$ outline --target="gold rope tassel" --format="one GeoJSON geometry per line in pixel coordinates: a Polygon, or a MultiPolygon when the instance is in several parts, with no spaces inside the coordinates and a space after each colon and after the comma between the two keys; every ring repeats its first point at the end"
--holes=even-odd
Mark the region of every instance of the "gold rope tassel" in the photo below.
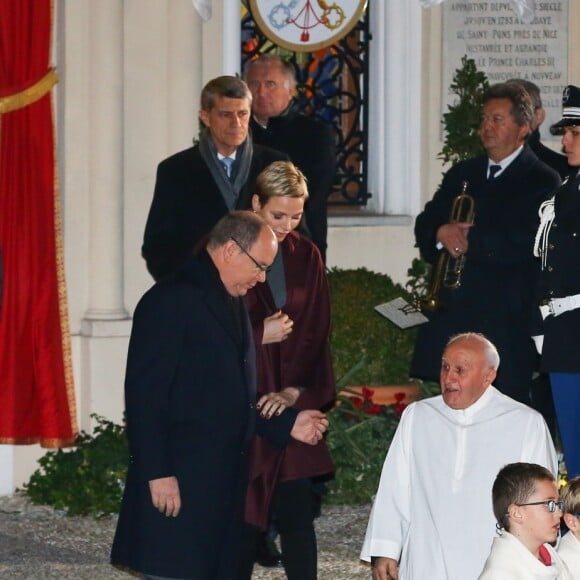
{"type": "Polygon", "coordinates": [[[37,101],[47,94],[58,81],[57,75],[55,69],[50,69],[48,73],[40,80],[31,86],[20,92],[0,98],[0,115],[8,113],[25,107],[37,101]]]}

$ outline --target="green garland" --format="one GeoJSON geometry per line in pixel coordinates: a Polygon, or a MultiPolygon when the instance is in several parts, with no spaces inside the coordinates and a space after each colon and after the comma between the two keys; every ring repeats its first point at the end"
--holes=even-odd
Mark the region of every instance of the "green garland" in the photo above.
{"type": "Polygon", "coordinates": [[[50,451],[38,461],[40,468],[35,471],[24,488],[30,498],[34,503],[50,505],[71,515],[77,515],[99,517],[118,512],[123,491],[128,459],[128,445],[124,428],[96,415],[91,415],[97,424],[93,436],[81,431],[78,437],[75,448],[50,451]]]}

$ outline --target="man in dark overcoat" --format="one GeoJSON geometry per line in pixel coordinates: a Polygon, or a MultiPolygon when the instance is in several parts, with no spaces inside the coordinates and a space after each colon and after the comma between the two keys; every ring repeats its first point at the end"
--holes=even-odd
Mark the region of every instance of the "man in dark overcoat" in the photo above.
{"type": "Polygon", "coordinates": [[[150,273],[157,280],[179,268],[196,245],[203,239],[222,216],[234,209],[249,209],[255,181],[258,174],[273,161],[289,159],[286,154],[253,143],[249,133],[249,126],[252,95],[244,81],[232,76],[222,76],[209,81],[202,90],[199,118],[205,128],[200,135],[199,142],[193,147],[177,153],[162,161],[158,166],[154,194],[145,229],[142,253],[150,273]]]}
{"type": "Polygon", "coordinates": [[[313,116],[307,116],[295,110],[296,79],[293,65],[277,55],[266,53],[248,63],[245,76],[249,88],[252,93],[252,118],[250,124],[252,138],[255,143],[267,146],[288,154],[291,160],[304,174],[308,181],[309,199],[306,205],[301,232],[306,234],[319,249],[324,262],[326,260],[327,238],[327,201],[333,186],[336,174],[336,145],[331,125],[313,116]]]}
{"type": "Polygon", "coordinates": [[[246,487],[247,452],[253,435],[258,432],[282,448],[291,436],[305,443],[317,444],[328,423],[320,411],[296,411],[291,409],[267,421],[256,412],[255,355],[247,312],[241,297],[254,285],[265,280],[265,272],[273,262],[277,249],[276,239],[270,228],[255,214],[237,211],[227,215],[212,230],[206,251],[189,258],[181,269],[155,285],[143,297],[136,308],[129,348],[125,385],[127,428],[131,459],[111,557],[112,563],[141,573],[147,578],[222,580],[232,578],[237,562],[246,487]]]}
{"type": "Polygon", "coordinates": [[[439,189],[415,221],[415,236],[422,255],[428,262],[437,263],[441,252],[447,252],[452,260],[465,256],[465,262],[459,288],[442,288],[439,295],[440,306],[435,312],[426,312],[430,321],[420,327],[410,370],[410,376],[434,381],[438,379],[441,363],[439,354],[453,334],[471,331],[485,334],[497,346],[501,359],[501,366],[494,384],[504,393],[524,403],[530,403],[530,384],[538,360],[529,332],[538,267],[530,252],[539,221],[538,207],[561,183],[558,174],[538,159],[525,142],[529,133],[533,109],[529,96],[518,84],[500,83],[490,87],[485,95],[480,137],[488,155],[459,163],[446,173],[439,189]],[[475,204],[475,222],[472,226],[461,217],[458,223],[450,223],[452,203],[463,187],[463,182],[467,182],[467,189],[475,204]]]}
{"type": "Polygon", "coordinates": [[[573,169],[568,163],[567,157],[561,153],[559,153],[548,147],[541,142],[540,127],[544,121],[546,116],[546,112],[544,108],[539,87],[534,83],[526,79],[514,78],[506,81],[519,84],[529,94],[534,110],[534,114],[531,125],[531,132],[527,140],[528,145],[532,149],[539,159],[558,172],[562,180],[572,173],[573,169]]]}

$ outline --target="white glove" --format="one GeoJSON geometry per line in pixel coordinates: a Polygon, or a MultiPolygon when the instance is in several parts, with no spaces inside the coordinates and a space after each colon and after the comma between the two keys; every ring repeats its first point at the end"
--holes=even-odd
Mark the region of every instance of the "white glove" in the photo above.
{"type": "Polygon", "coordinates": [[[540,353],[541,356],[543,347],[544,335],[537,335],[531,337],[535,344],[536,349],[538,353],[539,355],[540,353]]]}

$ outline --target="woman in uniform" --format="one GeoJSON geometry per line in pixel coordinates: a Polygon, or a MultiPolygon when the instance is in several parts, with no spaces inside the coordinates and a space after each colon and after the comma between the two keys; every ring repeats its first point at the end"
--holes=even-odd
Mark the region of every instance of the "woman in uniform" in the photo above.
{"type": "Polygon", "coordinates": [[[539,313],[533,339],[542,356],[541,365],[542,370],[549,373],[553,399],[569,478],[580,475],[580,148],[580,88],[569,84],[564,90],[562,119],[551,127],[552,133],[562,135],[563,150],[573,171],[555,193],[553,198],[543,203],[540,209],[541,222],[535,239],[534,254],[541,259],[541,270],[538,289],[539,313]]]}

